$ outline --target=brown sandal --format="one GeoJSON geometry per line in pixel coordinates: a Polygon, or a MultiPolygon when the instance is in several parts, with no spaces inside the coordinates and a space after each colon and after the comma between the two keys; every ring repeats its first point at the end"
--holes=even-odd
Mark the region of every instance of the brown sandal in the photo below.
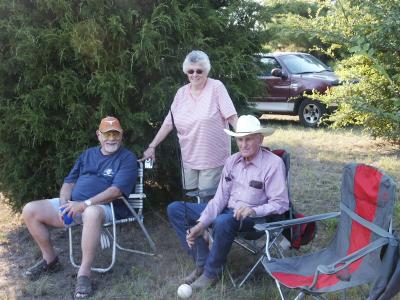
{"type": "Polygon", "coordinates": [[[92,285],[89,277],[87,276],[79,276],[77,279],[77,283],[76,285],[74,298],[77,299],[83,299],[87,298],[91,296],[93,291],[92,289],[92,285]]]}

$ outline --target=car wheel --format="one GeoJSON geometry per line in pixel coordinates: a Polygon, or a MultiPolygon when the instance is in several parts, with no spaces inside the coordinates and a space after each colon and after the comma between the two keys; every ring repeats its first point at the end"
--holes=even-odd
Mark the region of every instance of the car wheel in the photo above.
{"type": "Polygon", "coordinates": [[[317,127],[320,120],[323,115],[326,114],[326,109],[325,105],[320,102],[307,99],[306,99],[301,102],[298,113],[301,124],[302,124],[307,127],[317,127]]]}

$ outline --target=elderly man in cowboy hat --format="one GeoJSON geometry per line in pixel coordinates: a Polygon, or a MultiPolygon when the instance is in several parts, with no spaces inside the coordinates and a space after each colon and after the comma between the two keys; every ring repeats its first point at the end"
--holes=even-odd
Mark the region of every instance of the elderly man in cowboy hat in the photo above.
{"type": "Polygon", "coordinates": [[[187,203],[178,201],[171,203],[168,207],[168,217],[178,236],[182,247],[194,258],[196,265],[195,270],[183,280],[195,290],[206,288],[216,283],[225,263],[235,237],[238,231],[253,231],[254,222],[253,217],[271,216],[282,215],[289,209],[288,193],[285,181],[285,167],[282,159],[269,151],[261,148],[264,137],[270,135],[275,131],[271,128],[263,128],[256,117],[249,115],[244,115],[238,119],[236,132],[224,129],[227,134],[235,137],[240,152],[232,155],[226,160],[218,188],[214,197],[206,204],[187,203]],[[213,243],[210,250],[203,236],[204,232],[210,226],[212,226],[213,243]]]}
{"type": "Polygon", "coordinates": [[[93,292],[90,280],[91,268],[100,239],[101,225],[112,220],[112,213],[109,203],[113,201],[115,217],[118,219],[127,217],[129,213],[124,204],[119,198],[123,195],[128,196],[134,186],[137,174],[137,158],[132,152],[122,147],[123,130],[118,119],[114,117],[107,117],[102,119],[96,134],[101,146],[90,148],[83,152],[64,181],[58,198],[33,201],[25,205],[22,215],[29,231],[42,252],[42,258],[35,264],[26,270],[24,274],[28,279],[34,280],[46,273],[57,272],[60,268],[59,260],[51,241],[48,227],[64,227],[62,212],[73,218],[75,222],[83,224],[81,244],[82,248],[82,261],[78,272],[75,298],[87,298],[93,292]]]}

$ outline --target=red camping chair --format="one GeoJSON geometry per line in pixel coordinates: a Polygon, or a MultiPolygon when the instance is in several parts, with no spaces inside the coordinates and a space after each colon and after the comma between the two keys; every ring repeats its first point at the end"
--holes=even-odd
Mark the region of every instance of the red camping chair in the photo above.
{"type": "Polygon", "coordinates": [[[396,185],[392,179],[373,167],[361,164],[349,164],[345,166],[342,179],[340,213],[325,214],[287,221],[254,225],[257,230],[265,231],[267,238],[266,254],[262,261],[265,269],[274,279],[282,299],[285,299],[280,285],[286,286],[291,289],[301,289],[296,299],[301,299],[307,294],[319,299],[323,293],[332,292],[374,282],[382,265],[381,254],[382,247],[386,245],[394,238],[392,234],[392,216],[396,193],[396,185]],[[311,254],[301,256],[278,259],[271,258],[268,245],[268,238],[271,232],[296,224],[325,219],[340,215],[340,220],[336,234],[327,248],[311,254]]]}

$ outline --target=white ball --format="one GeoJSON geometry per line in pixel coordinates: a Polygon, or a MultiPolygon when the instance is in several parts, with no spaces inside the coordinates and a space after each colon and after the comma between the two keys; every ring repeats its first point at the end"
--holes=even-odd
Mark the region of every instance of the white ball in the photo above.
{"type": "Polygon", "coordinates": [[[183,285],[180,285],[177,291],[177,294],[179,298],[183,299],[187,299],[191,297],[192,293],[192,289],[190,285],[186,284],[181,284],[183,285]]]}

